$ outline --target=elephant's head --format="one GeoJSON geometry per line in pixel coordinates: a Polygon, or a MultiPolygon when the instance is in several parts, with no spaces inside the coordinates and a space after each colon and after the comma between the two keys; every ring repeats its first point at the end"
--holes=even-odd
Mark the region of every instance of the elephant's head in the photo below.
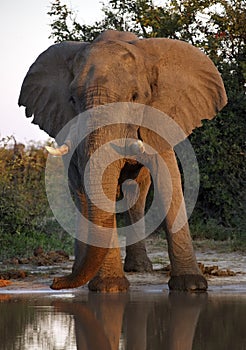
{"type": "MultiPolygon", "coordinates": [[[[60,145],[67,141],[67,145],[62,146],[61,154],[65,154],[69,149],[73,131],[69,130],[68,135],[59,135],[60,130],[79,113],[97,106],[120,102],[131,102],[151,106],[163,112],[175,121],[181,128],[185,135],[189,135],[195,127],[200,126],[202,119],[211,119],[226,103],[226,95],[221,77],[211,60],[198,49],[184,42],[170,39],[139,39],[133,34],[125,32],[106,31],[91,43],[67,42],[54,45],[41,54],[30,68],[23,83],[18,104],[26,107],[26,117],[34,116],[33,122],[57,140],[60,145]]],[[[159,149],[163,142],[155,133],[139,125],[137,129],[132,131],[133,138],[142,140],[148,144],[159,149]]],[[[95,149],[107,139],[106,133],[94,133],[90,138],[88,147],[95,149]]],[[[127,127],[121,126],[121,130],[116,131],[114,136],[128,137],[127,127]]],[[[137,151],[143,152],[142,143],[138,141],[131,147],[137,151]]],[[[105,254],[102,248],[101,254],[102,260],[105,254]]],[[[110,134],[114,133],[111,127],[110,134]]],[[[98,258],[98,267],[101,262],[98,258]]]]}
{"type": "MultiPolygon", "coordinates": [[[[221,77],[211,60],[198,49],[182,41],[167,39],[139,39],[132,33],[112,31],[105,31],[93,43],[65,42],[53,45],[40,55],[30,68],[23,83],[18,104],[26,106],[26,117],[34,116],[32,122],[48,133],[52,137],[56,138],[61,128],[77,114],[91,107],[113,102],[135,102],[149,105],[162,111],[175,120],[188,136],[194,128],[200,126],[202,119],[212,119],[223,107],[227,101],[225,90],[221,77]]],[[[60,143],[65,140],[56,140],[60,143]]]]}

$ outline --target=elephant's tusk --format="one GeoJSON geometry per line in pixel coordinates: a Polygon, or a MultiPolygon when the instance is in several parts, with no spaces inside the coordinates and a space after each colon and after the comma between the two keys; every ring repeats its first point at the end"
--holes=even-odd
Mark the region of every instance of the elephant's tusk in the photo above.
{"type": "Polygon", "coordinates": [[[69,148],[67,144],[63,144],[63,145],[57,148],[52,147],[48,146],[45,146],[46,149],[51,155],[56,156],[62,156],[68,153],[69,152],[69,148]]]}
{"type": "Polygon", "coordinates": [[[141,140],[137,140],[137,141],[132,143],[130,146],[131,153],[136,154],[144,153],[145,149],[143,142],[141,140]]]}

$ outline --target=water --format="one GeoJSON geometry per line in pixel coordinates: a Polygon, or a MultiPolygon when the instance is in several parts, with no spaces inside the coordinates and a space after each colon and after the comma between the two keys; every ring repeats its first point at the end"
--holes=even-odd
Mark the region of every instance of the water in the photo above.
{"type": "Polygon", "coordinates": [[[73,350],[77,349],[90,350],[165,350],[232,350],[246,350],[246,295],[242,293],[233,293],[216,291],[206,294],[169,293],[155,287],[156,289],[137,290],[124,294],[113,295],[89,293],[85,290],[68,292],[55,292],[51,291],[18,293],[0,294],[0,350],[73,350]]]}

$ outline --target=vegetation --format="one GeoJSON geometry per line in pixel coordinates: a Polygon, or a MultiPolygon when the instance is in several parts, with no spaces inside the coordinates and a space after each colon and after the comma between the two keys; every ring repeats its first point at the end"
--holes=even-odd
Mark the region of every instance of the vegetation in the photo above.
{"type": "MultiPolygon", "coordinates": [[[[212,238],[218,240],[230,240],[232,248],[246,248],[246,211],[246,199],[245,184],[246,180],[245,143],[245,119],[246,99],[245,94],[246,64],[245,59],[246,55],[245,42],[246,2],[241,0],[165,0],[162,6],[156,6],[152,0],[108,0],[103,8],[104,18],[92,25],[78,23],[75,12],[59,0],[53,0],[49,14],[51,21],[51,36],[56,43],[65,40],[76,40],[91,41],[102,31],[106,29],[130,30],[141,37],[165,37],[185,40],[200,48],[212,59],[222,75],[228,95],[228,104],[213,121],[206,122],[191,135],[190,139],[196,153],[200,169],[200,192],[196,207],[191,219],[191,229],[194,238],[212,238]]],[[[1,171],[0,188],[0,245],[5,248],[1,252],[0,260],[4,255],[29,254],[36,245],[43,245],[45,249],[60,248],[72,249],[72,238],[64,233],[53,217],[46,198],[44,183],[44,173],[46,154],[43,147],[30,144],[27,148],[15,142],[13,147],[8,146],[11,140],[1,140],[0,151],[0,167],[1,171]]]]}
{"type": "Polygon", "coordinates": [[[40,245],[45,249],[65,249],[71,253],[72,243],[72,238],[65,232],[61,228],[54,218],[48,203],[45,190],[44,174],[47,153],[42,146],[34,145],[28,145],[27,150],[23,144],[18,144],[14,139],[14,143],[11,147],[11,142],[14,138],[1,139],[0,156],[0,168],[1,172],[0,185],[0,246],[5,248],[1,249],[0,260],[4,259],[10,256],[14,256],[18,255],[25,256],[31,255],[34,248],[40,245]]]}

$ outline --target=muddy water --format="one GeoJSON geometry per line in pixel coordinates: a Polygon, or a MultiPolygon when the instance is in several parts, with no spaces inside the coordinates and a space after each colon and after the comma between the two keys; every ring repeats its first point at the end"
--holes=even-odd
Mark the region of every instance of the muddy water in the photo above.
{"type": "Polygon", "coordinates": [[[21,291],[10,291],[0,294],[0,350],[72,350],[76,349],[91,350],[114,350],[118,349],[137,350],[191,350],[227,350],[231,349],[246,350],[246,298],[245,289],[238,292],[227,290],[214,289],[207,294],[171,293],[157,285],[143,288],[136,288],[125,294],[109,295],[90,293],[86,290],[67,292],[54,292],[50,290],[21,291]]]}

